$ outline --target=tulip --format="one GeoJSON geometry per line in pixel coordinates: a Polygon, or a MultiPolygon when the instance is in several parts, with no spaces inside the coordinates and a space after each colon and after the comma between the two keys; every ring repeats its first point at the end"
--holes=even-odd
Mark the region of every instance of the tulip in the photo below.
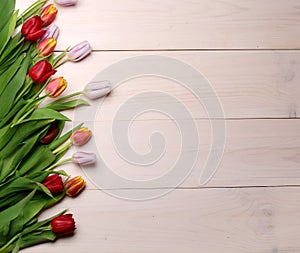
{"type": "Polygon", "coordinates": [[[39,84],[43,83],[54,74],[56,73],[56,70],[53,70],[51,65],[48,61],[44,60],[42,60],[38,62],[29,70],[29,75],[33,81],[39,84]]]}
{"type": "Polygon", "coordinates": [[[54,174],[49,176],[43,181],[43,185],[47,187],[47,188],[52,194],[56,194],[61,193],[64,189],[62,178],[57,174],[54,174]]]}
{"type": "Polygon", "coordinates": [[[110,81],[106,80],[104,80],[102,81],[93,82],[88,84],[87,84],[84,90],[84,94],[90,99],[96,99],[106,95],[111,91],[111,85],[110,81]]]}
{"type": "Polygon", "coordinates": [[[48,38],[44,40],[43,40],[39,43],[37,47],[38,49],[38,54],[42,56],[47,56],[54,52],[54,49],[56,45],[57,41],[53,38],[48,38]]]}
{"type": "Polygon", "coordinates": [[[67,86],[67,82],[65,78],[61,77],[59,77],[50,81],[47,85],[45,89],[45,91],[50,97],[54,98],[58,96],[65,90],[67,86]]]}
{"type": "Polygon", "coordinates": [[[50,4],[46,6],[43,10],[41,15],[41,19],[43,22],[43,26],[47,26],[51,24],[55,18],[57,14],[58,10],[57,9],[53,4],[50,4]]]}
{"type": "Polygon", "coordinates": [[[67,181],[65,185],[66,193],[68,196],[73,197],[77,196],[84,188],[86,186],[86,182],[84,180],[81,176],[77,176],[67,181]]]}
{"type": "Polygon", "coordinates": [[[70,138],[71,141],[74,145],[79,146],[83,145],[88,142],[88,141],[91,137],[92,133],[89,129],[85,127],[81,127],[73,132],[70,138]]]}
{"type": "Polygon", "coordinates": [[[70,6],[75,5],[77,4],[77,0],[55,0],[56,3],[62,6],[70,6]]]}
{"type": "Polygon", "coordinates": [[[67,54],[67,56],[70,61],[77,62],[83,59],[87,56],[92,52],[92,49],[88,41],[84,41],[72,47],[67,54]]]}
{"type": "Polygon", "coordinates": [[[44,144],[49,144],[57,135],[59,131],[58,125],[57,121],[56,121],[52,123],[46,134],[42,139],[41,142],[44,144]]]}
{"type": "Polygon", "coordinates": [[[87,165],[94,164],[96,160],[96,155],[94,153],[81,152],[77,152],[72,155],[72,160],[75,164],[82,165],[87,165]]]}
{"type": "Polygon", "coordinates": [[[35,42],[41,38],[45,33],[46,31],[42,29],[43,22],[39,16],[33,16],[25,22],[24,23],[21,29],[21,32],[25,38],[27,40],[31,42],[35,42]]]}
{"type": "Polygon", "coordinates": [[[54,24],[49,25],[46,29],[45,32],[45,33],[42,37],[41,39],[42,41],[48,38],[52,38],[56,40],[57,40],[57,39],[59,35],[59,27],[54,24]]]}
{"type": "Polygon", "coordinates": [[[73,234],[75,230],[75,222],[72,214],[66,214],[59,216],[52,219],[51,222],[51,227],[53,232],[58,235],[63,236],[73,234]]]}

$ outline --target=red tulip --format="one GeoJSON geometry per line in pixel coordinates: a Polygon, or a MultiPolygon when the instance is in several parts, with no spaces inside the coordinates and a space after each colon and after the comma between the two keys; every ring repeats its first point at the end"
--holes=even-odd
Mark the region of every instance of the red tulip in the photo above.
{"type": "Polygon", "coordinates": [[[69,196],[74,197],[78,195],[83,189],[85,187],[86,183],[82,177],[81,176],[77,176],[67,181],[66,185],[65,183],[66,194],[69,196]]]}
{"type": "Polygon", "coordinates": [[[87,127],[81,127],[73,132],[70,138],[71,141],[74,145],[79,146],[83,145],[88,142],[91,137],[92,133],[87,127]]]}
{"type": "Polygon", "coordinates": [[[53,4],[50,4],[46,6],[43,10],[41,15],[41,19],[43,22],[43,26],[47,26],[51,24],[55,18],[57,14],[58,10],[57,9],[53,4]]]}
{"type": "Polygon", "coordinates": [[[51,224],[52,230],[54,233],[62,236],[67,235],[73,234],[73,233],[75,230],[75,222],[72,214],[65,214],[63,215],[62,215],[52,219],[51,224]]]}
{"type": "Polygon", "coordinates": [[[59,77],[50,81],[47,85],[45,89],[45,91],[50,97],[54,98],[58,96],[65,90],[67,86],[67,82],[65,78],[61,77],[59,77]]]}
{"type": "Polygon", "coordinates": [[[37,84],[43,83],[51,76],[56,73],[56,70],[53,70],[51,65],[48,61],[44,60],[42,60],[38,62],[29,70],[29,75],[34,82],[39,83],[37,84]]]}
{"type": "Polygon", "coordinates": [[[43,181],[43,185],[47,187],[47,188],[52,194],[56,194],[61,193],[64,189],[62,178],[57,174],[54,174],[49,176],[43,181]]]}
{"type": "Polygon", "coordinates": [[[42,139],[41,142],[44,144],[49,144],[57,135],[59,131],[58,126],[58,124],[55,120],[55,123],[54,121],[48,130],[46,134],[42,139]]]}
{"type": "Polygon", "coordinates": [[[38,51],[39,55],[43,56],[47,56],[54,52],[54,49],[56,45],[57,41],[53,38],[48,38],[40,42],[37,46],[38,51]]]}
{"type": "Polygon", "coordinates": [[[25,38],[27,40],[31,42],[35,42],[39,39],[44,35],[46,31],[42,29],[43,23],[43,22],[39,16],[33,16],[25,22],[24,23],[22,27],[21,32],[25,38]]]}

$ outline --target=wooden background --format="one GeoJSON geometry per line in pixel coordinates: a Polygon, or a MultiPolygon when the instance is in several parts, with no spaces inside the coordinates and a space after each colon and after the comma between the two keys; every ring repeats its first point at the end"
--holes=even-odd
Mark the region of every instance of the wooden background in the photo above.
{"type": "MultiPolygon", "coordinates": [[[[140,253],[191,252],[222,253],[300,253],[300,167],[300,122],[299,118],[300,108],[300,4],[299,0],[143,0],[79,0],[76,7],[59,7],[59,14],[55,22],[61,29],[57,51],[86,39],[93,46],[93,54],[82,62],[77,64],[67,63],[59,69],[57,75],[64,75],[70,83],[67,92],[80,90],[100,71],[114,63],[133,56],[152,54],[172,57],[189,64],[200,72],[208,79],[220,100],[226,119],[226,145],[223,158],[217,171],[206,185],[200,186],[198,180],[210,148],[211,136],[209,119],[195,97],[182,87],[163,79],[147,77],[134,79],[124,83],[107,97],[96,121],[94,136],[104,161],[121,175],[134,180],[147,180],[158,177],[167,171],[166,165],[172,164],[180,149],[179,136],[173,121],[158,114],[146,114],[133,121],[129,139],[138,152],[149,152],[148,139],[153,129],[159,129],[167,136],[165,164],[161,164],[145,170],[124,162],[117,155],[111,140],[111,126],[117,109],[131,96],[147,91],[159,90],[173,94],[188,107],[194,116],[201,140],[199,151],[199,156],[193,171],[182,184],[165,196],[146,201],[121,200],[106,193],[104,189],[98,189],[86,176],[87,188],[77,199],[67,198],[43,215],[47,217],[65,208],[74,214],[77,224],[76,236],[59,240],[53,244],[47,244],[24,250],[29,253],[39,252],[140,253]]],[[[70,164],[63,167],[72,175],[85,175],[80,168],[70,164]]],[[[22,9],[32,4],[32,0],[17,0],[17,6],[22,9]]],[[[123,189],[134,195],[134,189],[123,189]]]]}

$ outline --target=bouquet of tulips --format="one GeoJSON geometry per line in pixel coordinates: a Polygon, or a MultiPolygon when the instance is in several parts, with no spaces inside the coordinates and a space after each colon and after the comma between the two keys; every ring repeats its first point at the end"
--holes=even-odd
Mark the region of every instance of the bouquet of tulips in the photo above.
{"type": "MultiPolygon", "coordinates": [[[[83,145],[91,138],[91,131],[80,125],[63,134],[65,122],[70,120],[60,112],[89,104],[78,96],[83,94],[92,99],[105,95],[95,83],[92,87],[88,87],[83,91],[64,96],[61,95],[67,86],[67,81],[62,77],[52,78],[59,66],[67,61],[80,61],[91,53],[91,48],[87,40],[57,55],[54,51],[59,29],[52,23],[58,11],[56,7],[52,4],[45,6],[47,0],[39,0],[35,2],[21,14],[15,9],[15,0],[2,0],[0,11],[0,137],[0,253],[17,252],[21,249],[41,243],[55,240],[59,237],[72,234],[75,229],[75,223],[73,215],[64,211],[43,221],[38,219],[42,211],[56,204],[67,195],[74,197],[85,187],[85,181],[79,176],[72,178],[64,171],[56,169],[61,164],[72,161],[77,164],[90,164],[96,162],[94,153],[77,152],[70,158],[64,158],[66,151],[73,145],[83,145]]],[[[65,1],[59,0],[59,4],[71,5],[77,2],[69,0],[65,1]]]]}

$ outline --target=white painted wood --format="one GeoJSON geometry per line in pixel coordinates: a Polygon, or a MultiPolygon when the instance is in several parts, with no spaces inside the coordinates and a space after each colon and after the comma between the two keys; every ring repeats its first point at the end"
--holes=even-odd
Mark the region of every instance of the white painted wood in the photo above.
{"type": "MultiPolygon", "coordinates": [[[[61,27],[61,39],[58,48],[63,48],[85,39],[90,41],[95,50],[124,50],[157,49],[230,49],[234,48],[241,49],[299,49],[300,35],[299,1],[295,0],[246,0],[242,1],[236,0],[229,0],[223,1],[213,0],[209,1],[205,0],[180,1],[168,0],[161,1],[119,0],[110,1],[98,0],[78,1],[77,7],[69,8],[59,8],[60,14],[55,22],[61,27]]],[[[16,5],[22,9],[30,4],[32,0],[18,0],[16,5]]]]}
{"type": "MultiPolygon", "coordinates": [[[[298,188],[284,188],[220,189],[177,190],[166,196],[151,201],[139,202],[125,201],[114,198],[99,191],[87,190],[76,199],[67,199],[47,213],[53,214],[65,208],[69,207],[69,212],[73,213],[77,223],[77,230],[75,236],[58,240],[53,244],[38,246],[22,251],[26,253],[50,253],[55,252],[76,253],[87,252],[91,253],[140,252],[150,253],[155,252],[159,253],[172,252],[176,253],[189,252],[223,252],[227,253],[298,252],[300,247],[298,236],[300,232],[300,208],[299,204],[300,192],[298,188]]],[[[48,217],[45,213],[44,217],[48,217]]]]}
{"type": "MultiPolygon", "coordinates": [[[[57,75],[64,75],[69,82],[69,92],[82,89],[97,73],[123,60],[136,56],[153,55],[170,57],[189,65],[204,76],[209,82],[221,104],[226,118],[293,118],[299,116],[300,108],[299,102],[300,86],[300,53],[295,51],[221,51],[195,52],[191,51],[179,52],[124,52],[120,53],[102,52],[95,52],[81,63],[67,63],[58,69],[57,75]]],[[[101,120],[109,119],[116,109],[131,97],[140,93],[157,91],[169,94],[176,98],[188,108],[195,118],[207,118],[208,116],[202,105],[203,101],[195,96],[185,87],[173,81],[158,77],[151,78],[147,75],[126,81],[119,85],[105,101],[101,116],[101,120]]],[[[199,82],[200,94],[205,98],[211,98],[212,94],[199,82]]],[[[120,73],[116,73],[112,78],[113,85],[117,85],[116,80],[120,73]]],[[[182,73],[183,78],[188,79],[190,75],[182,73]]],[[[174,68],[174,74],[182,70],[174,68]]],[[[139,61],[137,65],[143,65],[144,61],[139,61]]],[[[145,68],[145,73],[152,70],[145,68]]],[[[175,106],[170,104],[171,109],[175,106]]]]}
{"type": "MultiPolygon", "coordinates": [[[[183,151],[188,154],[199,149],[198,159],[192,172],[180,187],[185,189],[176,189],[167,195],[150,201],[137,202],[120,200],[99,190],[79,167],[69,164],[62,166],[72,176],[83,175],[87,182],[87,189],[76,199],[67,198],[58,205],[43,213],[41,217],[46,217],[66,208],[75,215],[77,230],[75,236],[27,249],[21,252],[108,253],[162,252],[253,253],[277,253],[281,252],[298,253],[300,248],[298,237],[300,230],[299,217],[300,177],[299,166],[300,120],[294,117],[299,117],[300,71],[300,57],[299,50],[300,34],[299,1],[295,0],[240,0],[182,0],[147,1],[129,0],[104,1],[100,0],[79,0],[76,7],[59,7],[59,15],[55,22],[61,29],[57,50],[61,50],[85,39],[89,40],[95,52],[79,64],[68,63],[58,69],[57,76],[62,75],[70,82],[66,94],[83,89],[85,85],[93,76],[111,65],[129,57],[153,54],[172,57],[190,65],[205,76],[218,96],[226,117],[226,145],[220,166],[208,184],[199,189],[199,178],[210,149],[212,134],[208,115],[203,106],[188,90],[172,81],[156,77],[141,77],[124,82],[107,97],[95,118],[90,118],[86,124],[93,127],[93,139],[98,145],[96,149],[91,149],[91,142],[80,150],[99,153],[106,164],[117,173],[132,180],[148,180],[159,177],[173,164],[181,149],[180,134],[174,122],[160,113],[147,113],[135,119],[129,130],[130,143],[136,152],[145,153],[150,151],[149,138],[154,130],[161,132],[166,139],[166,151],[159,162],[148,168],[134,166],[121,160],[113,146],[111,128],[116,112],[130,97],[144,92],[159,91],[175,97],[190,110],[197,127],[201,145],[191,145],[183,151]],[[117,52],[108,52],[104,50],[117,50],[117,52]]],[[[31,4],[32,0],[17,0],[17,7],[23,9],[31,4]]],[[[103,175],[105,170],[99,161],[94,169],[96,176],[103,175]]],[[[116,122],[126,124],[132,119],[127,116],[130,110],[125,111],[123,119],[116,122]]],[[[121,193],[117,184],[107,192],[113,194],[121,193]]],[[[158,186],[171,190],[177,186],[168,183],[158,186]]],[[[187,121],[188,116],[175,112],[176,118],[187,121]]],[[[131,196],[136,196],[136,190],[122,189],[131,196]]],[[[156,99],[142,102],[150,105],[156,99]]],[[[73,119],[76,114],[68,111],[69,116],[73,119]]],[[[69,156],[77,149],[73,149],[65,156],[69,156]]],[[[208,96],[207,90],[203,88],[202,93],[208,96]]],[[[169,103],[169,107],[173,109],[176,104],[169,103]]],[[[159,194],[163,188],[154,188],[159,194]]]]}
{"type": "MultiPolygon", "coordinates": [[[[159,132],[165,138],[165,152],[161,153],[160,159],[150,164],[141,165],[133,164],[134,160],[129,154],[124,159],[119,155],[127,151],[126,143],[121,141],[117,142],[112,141],[117,135],[112,130],[112,121],[96,122],[91,125],[94,133],[92,141],[96,141],[96,146],[89,143],[79,150],[94,152],[99,155],[97,164],[83,171],[75,165],[66,165],[66,170],[72,175],[78,175],[88,173],[88,177],[97,184],[98,188],[107,188],[97,179],[106,177],[107,171],[112,171],[118,175],[133,181],[127,188],[135,186],[135,180],[156,180],[168,173],[167,180],[158,185],[153,183],[149,187],[146,183],[137,188],[171,187],[171,189],[179,186],[184,187],[199,187],[199,178],[204,170],[207,159],[211,150],[212,136],[209,121],[199,120],[195,121],[198,131],[200,144],[182,149],[181,135],[174,121],[170,120],[135,120],[128,129],[129,134],[124,133],[129,140],[133,151],[140,155],[149,153],[151,149],[149,140],[153,132],[159,132]],[[179,185],[173,181],[173,174],[169,171],[173,171],[177,160],[183,154],[196,160],[195,166],[189,168],[183,167],[182,169],[188,172],[192,169],[191,173],[183,183],[179,185]],[[120,145],[120,149],[116,150],[115,143],[120,145]],[[198,150],[199,154],[194,156],[194,150],[198,150]]],[[[299,162],[300,120],[231,120],[226,122],[226,143],[222,160],[216,172],[208,183],[201,187],[248,186],[266,186],[289,185],[298,185],[300,180],[299,162]]],[[[122,188],[121,184],[109,177],[108,179],[114,182],[109,186],[115,189],[122,188]]],[[[115,124],[129,125],[129,122],[115,122],[115,124]]],[[[90,181],[89,188],[96,189],[90,181]]],[[[155,145],[153,149],[159,149],[159,145],[155,145]]]]}

